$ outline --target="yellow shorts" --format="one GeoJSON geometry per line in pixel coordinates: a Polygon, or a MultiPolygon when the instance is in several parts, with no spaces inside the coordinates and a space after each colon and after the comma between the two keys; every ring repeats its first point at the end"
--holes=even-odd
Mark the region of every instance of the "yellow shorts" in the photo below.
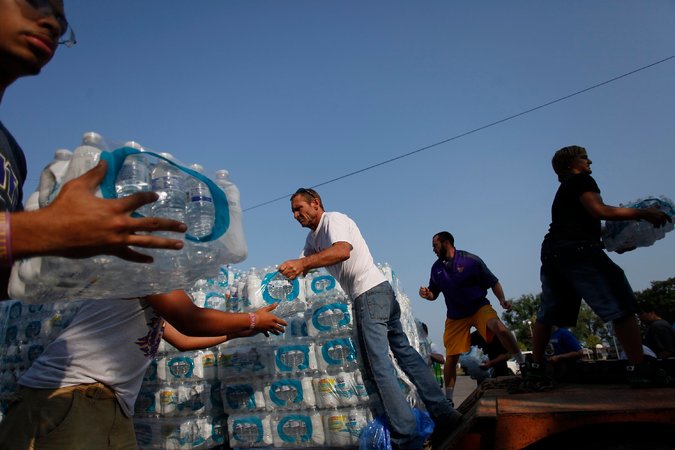
{"type": "Polygon", "coordinates": [[[443,340],[446,351],[446,355],[455,355],[464,353],[470,350],[470,333],[472,326],[477,329],[486,342],[492,341],[492,333],[487,327],[487,323],[494,318],[498,319],[498,315],[491,305],[485,305],[471,316],[460,319],[446,319],[445,326],[444,336],[443,340]]]}

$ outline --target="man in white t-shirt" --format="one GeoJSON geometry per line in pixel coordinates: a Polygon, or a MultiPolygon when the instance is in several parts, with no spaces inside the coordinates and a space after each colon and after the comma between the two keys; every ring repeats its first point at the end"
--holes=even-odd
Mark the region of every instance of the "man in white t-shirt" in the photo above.
{"type": "Polygon", "coordinates": [[[454,410],[439,387],[424,360],[415,349],[411,347],[400,321],[400,307],[391,286],[374,262],[367,245],[354,221],[344,214],[337,212],[325,212],[322,201],[318,193],[312,189],[301,188],[290,198],[293,216],[302,226],[310,229],[301,258],[286,261],[279,265],[279,271],[291,280],[315,268],[325,267],[353,300],[353,311],[361,354],[368,374],[374,381],[387,417],[393,447],[403,449],[422,448],[415,417],[400,387],[393,364],[389,357],[387,349],[391,349],[400,367],[414,384],[435,424],[432,441],[440,442],[452,432],[461,420],[461,414],[454,410]]]}

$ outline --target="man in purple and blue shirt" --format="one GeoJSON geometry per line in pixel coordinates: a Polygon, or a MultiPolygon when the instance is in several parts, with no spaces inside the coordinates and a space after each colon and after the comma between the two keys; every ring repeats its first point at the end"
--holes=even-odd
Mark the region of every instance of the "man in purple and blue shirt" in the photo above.
{"type": "Polygon", "coordinates": [[[446,396],[451,401],[456,380],[456,369],[460,354],[470,351],[470,333],[472,326],[476,328],[486,342],[491,342],[495,336],[515,359],[521,365],[525,360],[511,331],[506,328],[487,298],[487,292],[490,288],[504,309],[510,310],[512,305],[505,297],[502,287],[498,280],[479,257],[468,252],[455,249],[453,236],[447,231],[436,233],[432,240],[433,251],[439,259],[432,266],[429,287],[420,287],[419,296],[433,302],[442,291],[447,309],[447,316],[445,324],[444,343],[446,350],[446,362],[444,369],[446,396]]]}

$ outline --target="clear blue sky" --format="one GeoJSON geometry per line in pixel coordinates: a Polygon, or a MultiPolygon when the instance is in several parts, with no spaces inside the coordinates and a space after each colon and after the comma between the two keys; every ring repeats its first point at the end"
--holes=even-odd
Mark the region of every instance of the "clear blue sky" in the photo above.
{"type": "MultiPolygon", "coordinates": [[[[80,41],[74,49],[61,48],[42,76],[22,79],[8,90],[0,108],[0,118],[23,146],[29,161],[28,193],[36,187],[40,170],[58,147],[76,148],[82,133],[94,129],[113,141],[136,140],[152,150],[170,152],[187,163],[199,162],[211,177],[216,169],[227,168],[240,189],[245,209],[291,193],[298,187],[315,185],[483,126],[675,55],[675,3],[669,0],[631,1],[502,2],[400,1],[253,1],[66,0],[67,13],[80,41]]],[[[318,188],[328,209],[345,212],[358,223],[377,262],[390,262],[414,304],[415,315],[428,323],[433,340],[440,342],[445,306],[440,302],[428,303],[417,296],[418,286],[426,284],[433,259],[431,236],[447,229],[455,235],[458,247],[480,255],[500,279],[509,298],[540,292],[538,250],[550,219],[550,203],[558,185],[549,158],[559,147],[575,144],[587,147],[606,203],[613,204],[648,195],[675,197],[675,58],[583,94],[383,166],[318,188]]],[[[250,257],[239,268],[272,266],[297,255],[307,234],[291,217],[288,199],[245,211],[244,222],[250,257]]],[[[635,290],[674,275],[675,234],[651,247],[611,257],[624,268],[635,290]]]]}

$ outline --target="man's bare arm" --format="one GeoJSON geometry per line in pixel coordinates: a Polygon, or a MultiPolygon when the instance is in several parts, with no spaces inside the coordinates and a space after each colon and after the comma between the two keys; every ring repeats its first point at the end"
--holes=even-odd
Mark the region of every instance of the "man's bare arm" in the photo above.
{"type": "Polygon", "coordinates": [[[300,258],[286,261],[279,265],[278,269],[281,274],[290,279],[294,279],[302,274],[306,274],[309,270],[321,267],[329,266],[349,259],[352,248],[351,244],[342,241],[335,243],[330,247],[320,252],[300,258]]]}
{"type": "Polygon", "coordinates": [[[162,218],[131,218],[131,213],[143,205],[154,202],[157,198],[157,194],[151,192],[139,193],[119,199],[103,199],[93,195],[105,175],[107,167],[106,162],[102,162],[93,169],[81,176],[65,184],[58,195],[50,205],[35,211],[14,213],[10,214],[11,250],[13,259],[44,255],[52,255],[79,258],[94,256],[100,254],[111,254],[130,261],[147,263],[152,262],[152,257],[139,252],[131,247],[177,249],[184,247],[182,240],[157,236],[146,233],[161,231],[184,233],[187,229],[186,225],[178,221],[162,218]]]}

